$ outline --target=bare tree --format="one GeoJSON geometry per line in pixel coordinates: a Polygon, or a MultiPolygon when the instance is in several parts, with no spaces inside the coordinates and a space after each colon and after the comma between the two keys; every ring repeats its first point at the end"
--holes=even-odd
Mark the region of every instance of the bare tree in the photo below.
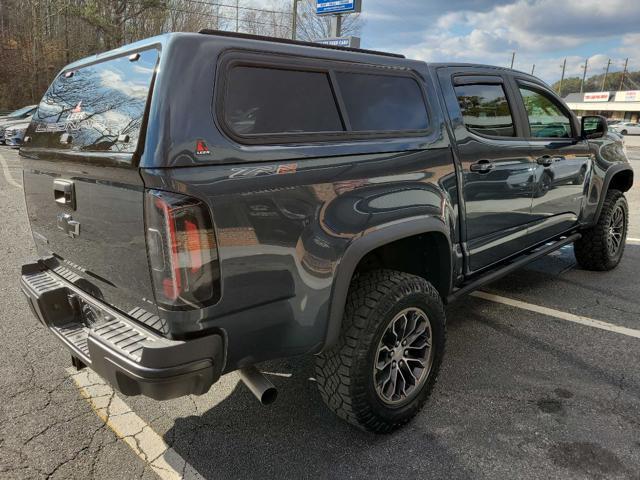
{"type": "Polygon", "coordinates": [[[222,30],[230,28],[231,21],[224,12],[224,9],[210,1],[196,2],[189,0],[171,0],[166,3],[166,21],[163,30],[168,32],[191,31],[198,31],[202,29],[217,29],[222,30]]]}
{"type": "Polygon", "coordinates": [[[131,30],[128,26],[137,19],[153,20],[154,16],[160,14],[164,8],[164,2],[157,0],[89,0],[80,2],[72,2],[68,11],[73,15],[89,24],[102,34],[106,49],[114,48],[132,40],[139,35],[137,30],[131,30]]]}
{"type": "Polygon", "coordinates": [[[284,9],[281,4],[272,4],[270,9],[265,11],[251,10],[245,10],[241,17],[241,30],[246,33],[285,38],[290,38],[292,29],[292,13],[284,9]]]}
{"type": "MultiPolygon", "coordinates": [[[[292,0],[266,0],[258,6],[245,0],[226,0],[0,0],[0,109],[16,108],[38,102],[56,74],[65,65],[75,60],[140,39],[170,31],[197,31],[203,28],[235,31],[236,23],[241,32],[288,38],[292,37],[292,0]]],[[[297,37],[304,40],[315,40],[329,35],[329,18],[317,17],[314,12],[315,0],[300,0],[297,37]]],[[[346,35],[359,34],[363,20],[357,15],[344,16],[343,30],[346,35]]]]}

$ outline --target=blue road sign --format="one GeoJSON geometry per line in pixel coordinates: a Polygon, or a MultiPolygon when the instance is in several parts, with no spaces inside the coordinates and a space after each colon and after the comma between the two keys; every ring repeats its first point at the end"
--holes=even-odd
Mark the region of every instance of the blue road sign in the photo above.
{"type": "Polygon", "coordinates": [[[337,14],[343,14],[354,13],[360,10],[359,6],[360,2],[357,0],[316,0],[316,12],[318,15],[337,14]]]}

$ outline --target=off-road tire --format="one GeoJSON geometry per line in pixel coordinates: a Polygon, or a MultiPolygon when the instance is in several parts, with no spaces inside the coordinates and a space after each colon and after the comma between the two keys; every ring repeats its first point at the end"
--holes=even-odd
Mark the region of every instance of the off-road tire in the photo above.
{"type": "Polygon", "coordinates": [[[397,271],[381,269],[359,274],[355,277],[350,287],[339,340],[335,346],[319,355],[316,360],[316,379],[324,402],[341,418],[362,429],[377,433],[389,433],[408,423],[423,407],[435,384],[444,353],[446,340],[446,323],[442,300],[434,287],[423,278],[397,271]],[[420,387],[416,387],[414,396],[404,405],[392,406],[385,404],[379,397],[374,385],[373,367],[380,340],[392,320],[400,312],[410,307],[419,308],[426,314],[431,325],[431,343],[433,351],[431,369],[420,387]]]}
{"type": "Polygon", "coordinates": [[[608,271],[616,268],[623,256],[628,228],[628,204],[623,192],[613,189],[607,192],[599,219],[596,225],[582,231],[582,238],[574,243],[574,251],[577,262],[583,269],[595,271],[608,271]],[[607,239],[613,216],[618,208],[622,208],[624,212],[624,226],[621,244],[616,253],[612,255],[607,246],[607,239]]]}

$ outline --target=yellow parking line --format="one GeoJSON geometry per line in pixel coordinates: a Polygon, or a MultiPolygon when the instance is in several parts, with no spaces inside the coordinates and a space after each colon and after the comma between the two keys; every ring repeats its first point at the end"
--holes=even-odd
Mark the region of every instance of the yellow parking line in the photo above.
{"type": "Polygon", "coordinates": [[[163,439],[118,396],[111,387],[107,384],[96,374],[86,367],[79,372],[69,367],[67,371],[76,384],[81,394],[89,403],[99,418],[146,463],[163,480],[174,480],[181,479],[204,480],[202,476],[173,449],[166,444],[163,439]]]}
{"type": "Polygon", "coordinates": [[[569,313],[504,297],[483,292],[479,291],[471,293],[471,296],[482,299],[541,314],[570,322],[579,324],[636,338],[640,338],[640,330],[624,327],[594,319],[569,313]]]}

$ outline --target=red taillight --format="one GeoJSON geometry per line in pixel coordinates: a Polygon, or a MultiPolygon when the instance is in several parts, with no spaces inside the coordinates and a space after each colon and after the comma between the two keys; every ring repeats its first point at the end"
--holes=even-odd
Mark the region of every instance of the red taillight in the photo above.
{"type": "Polygon", "coordinates": [[[220,293],[219,270],[216,241],[209,210],[205,204],[197,200],[186,196],[152,190],[146,190],[145,211],[148,250],[156,297],[159,304],[170,309],[199,308],[217,302],[220,293]]]}
{"type": "Polygon", "coordinates": [[[192,272],[198,271],[202,266],[202,254],[201,252],[202,246],[199,229],[195,223],[191,221],[185,221],[186,243],[186,248],[190,256],[191,268],[192,272]]]}

